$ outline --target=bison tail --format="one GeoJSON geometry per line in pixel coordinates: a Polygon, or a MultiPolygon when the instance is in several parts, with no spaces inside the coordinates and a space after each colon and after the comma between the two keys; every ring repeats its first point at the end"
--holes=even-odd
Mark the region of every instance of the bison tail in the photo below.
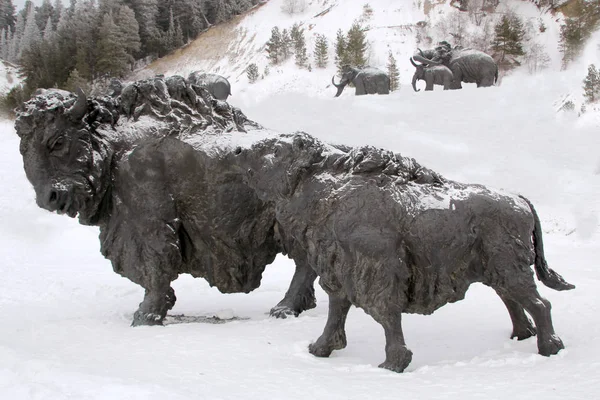
{"type": "Polygon", "coordinates": [[[546,286],[559,291],[566,290],[570,290],[575,288],[575,286],[565,281],[563,277],[548,267],[544,254],[542,234],[541,224],[536,211],[532,203],[527,198],[520,196],[529,206],[533,215],[534,221],[534,229],[532,233],[533,243],[535,251],[535,258],[534,265],[537,278],[546,286]]]}

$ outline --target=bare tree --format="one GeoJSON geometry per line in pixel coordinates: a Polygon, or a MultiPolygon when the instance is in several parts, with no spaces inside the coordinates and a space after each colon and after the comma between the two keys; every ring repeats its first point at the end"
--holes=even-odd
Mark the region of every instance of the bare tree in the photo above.
{"type": "Polygon", "coordinates": [[[284,12],[291,15],[294,14],[304,12],[306,9],[306,0],[284,0],[282,5],[281,8],[284,12]]]}
{"type": "Polygon", "coordinates": [[[467,44],[469,46],[484,52],[488,52],[491,46],[492,42],[494,38],[494,20],[490,18],[485,18],[480,26],[480,29],[475,32],[471,35],[467,44]]]}
{"type": "Polygon", "coordinates": [[[467,10],[470,18],[472,22],[474,22],[476,26],[480,26],[484,20],[486,16],[486,12],[484,11],[486,4],[486,0],[469,0],[467,4],[467,10]]]}
{"type": "Polygon", "coordinates": [[[435,29],[441,40],[448,40],[451,38],[453,43],[456,45],[465,45],[467,29],[467,25],[466,16],[459,11],[453,11],[443,18],[435,25],[435,29]]]}
{"type": "Polygon", "coordinates": [[[528,45],[526,49],[525,60],[530,74],[534,74],[541,70],[547,68],[550,64],[551,60],[549,56],[546,52],[544,46],[537,42],[533,42],[528,45]]]}

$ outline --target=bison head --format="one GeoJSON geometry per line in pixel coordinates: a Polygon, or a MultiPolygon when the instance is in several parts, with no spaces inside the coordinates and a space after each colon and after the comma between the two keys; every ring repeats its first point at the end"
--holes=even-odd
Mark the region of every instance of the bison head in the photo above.
{"type": "Polygon", "coordinates": [[[107,191],[108,175],[107,171],[112,153],[106,141],[93,132],[93,119],[102,113],[94,112],[94,105],[88,101],[80,89],[78,95],[60,90],[46,90],[40,92],[30,100],[17,112],[16,131],[21,138],[20,151],[23,157],[25,173],[35,190],[37,204],[44,209],[73,217],[79,214],[79,219],[82,224],[94,224],[98,223],[100,204],[107,191]]]}

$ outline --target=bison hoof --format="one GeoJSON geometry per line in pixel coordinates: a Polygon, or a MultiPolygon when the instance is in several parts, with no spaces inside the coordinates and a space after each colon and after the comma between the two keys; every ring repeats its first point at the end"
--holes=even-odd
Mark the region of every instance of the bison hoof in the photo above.
{"type": "Polygon", "coordinates": [[[410,363],[412,359],[412,352],[404,346],[402,346],[396,351],[391,351],[387,352],[387,356],[385,361],[379,365],[379,368],[383,368],[395,372],[400,373],[404,371],[410,363]]]}
{"type": "Polygon", "coordinates": [[[346,347],[347,343],[345,332],[339,331],[328,338],[324,338],[322,335],[316,342],[309,345],[309,352],[314,355],[318,357],[329,357],[333,350],[340,350],[346,347]]]}
{"type": "Polygon", "coordinates": [[[529,325],[523,329],[517,330],[515,329],[511,335],[511,339],[516,338],[520,341],[531,337],[536,335],[537,333],[536,329],[533,325],[529,325]]]}
{"type": "Polygon", "coordinates": [[[158,325],[163,325],[163,319],[165,318],[158,314],[152,313],[144,313],[137,311],[134,314],[133,320],[131,326],[141,326],[145,325],[149,326],[158,325]]]}
{"type": "Polygon", "coordinates": [[[330,346],[324,345],[326,346],[319,345],[317,340],[317,342],[315,343],[310,344],[308,348],[310,353],[311,354],[317,357],[329,357],[334,349],[330,346]]]}
{"type": "Polygon", "coordinates": [[[543,341],[538,341],[538,346],[539,354],[546,356],[554,355],[558,353],[562,349],[564,349],[564,345],[561,339],[557,335],[553,335],[547,340],[543,341]]]}
{"type": "Polygon", "coordinates": [[[299,312],[287,306],[281,306],[280,305],[273,307],[270,311],[270,316],[273,317],[283,319],[287,318],[288,316],[292,316],[297,317],[299,314],[299,312]]]}

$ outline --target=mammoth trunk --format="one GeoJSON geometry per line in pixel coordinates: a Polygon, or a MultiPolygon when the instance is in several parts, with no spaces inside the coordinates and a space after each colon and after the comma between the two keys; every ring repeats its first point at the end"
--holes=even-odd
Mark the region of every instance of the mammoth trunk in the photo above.
{"type": "Polygon", "coordinates": [[[336,77],[332,77],[332,84],[337,88],[337,92],[335,96],[335,97],[339,97],[342,93],[345,87],[348,83],[349,82],[344,80],[340,81],[340,84],[336,84],[334,78],[336,77]]]}
{"type": "Polygon", "coordinates": [[[417,80],[417,75],[416,72],[413,76],[412,82],[412,86],[415,92],[419,92],[417,91],[421,90],[416,88],[416,83],[418,79],[417,80]]]}

